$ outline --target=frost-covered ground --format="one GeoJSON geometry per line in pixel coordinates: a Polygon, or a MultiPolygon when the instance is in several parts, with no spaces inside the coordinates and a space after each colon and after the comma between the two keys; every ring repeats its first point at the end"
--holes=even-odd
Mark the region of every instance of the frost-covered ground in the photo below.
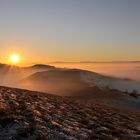
{"type": "Polygon", "coordinates": [[[69,97],[61,97],[48,94],[19,89],[10,88],[4,87],[0,87],[0,140],[131,140],[140,139],[140,112],[128,111],[114,108],[100,104],[92,101],[92,104],[86,103],[82,100],[69,97]]]}

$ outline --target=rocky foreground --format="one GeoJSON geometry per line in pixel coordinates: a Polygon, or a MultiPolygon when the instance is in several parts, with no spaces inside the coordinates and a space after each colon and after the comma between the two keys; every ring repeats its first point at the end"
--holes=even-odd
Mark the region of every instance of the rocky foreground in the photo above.
{"type": "Polygon", "coordinates": [[[4,87],[0,87],[0,140],[78,140],[136,140],[140,140],[140,113],[138,112],[126,111],[120,110],[103,105],[95,103],[90,104],[81,102],[71,98],[65,97],[61,97],[48,94],[19,89],[10,88],[4,87]]]}

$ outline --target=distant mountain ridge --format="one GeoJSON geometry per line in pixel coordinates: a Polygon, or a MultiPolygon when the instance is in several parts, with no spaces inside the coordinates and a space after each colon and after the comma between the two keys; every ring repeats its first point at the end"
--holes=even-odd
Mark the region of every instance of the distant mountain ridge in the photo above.
{"type": "Polygon", "coordinates": [[[39,69],[48,69],[49,68],[54,69],[55,67],[50,65],[40,64],[36,64],[28,67],[25,68],[29,68],[34,69],[34,68],[39,69]]]}
{"type": "Polygon", "coordinates": [[[22,68],[45,68],[43,69],[48,68],[55,68],[55,66],[48,65],[42,64],[36,64],[29,66],[24,67],[13,65],[0,63],[0,68],[5,67],[9,67],[22,68]]]}
{"type": "Polygon", "coordinates": [[[53,61],[55,62],[50,62],[53,63],[140,63],[140,61],[53,61]]]}

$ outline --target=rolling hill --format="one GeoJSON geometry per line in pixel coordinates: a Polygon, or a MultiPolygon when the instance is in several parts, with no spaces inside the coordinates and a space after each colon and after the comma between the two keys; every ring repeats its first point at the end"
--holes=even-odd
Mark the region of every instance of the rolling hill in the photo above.
{"type": "Polygon", "coordinates": [[[42,91],[46,91],[51,93],[62,94],[71,94],[80,92],[90,87],[97,87],[104,90],[106,88],[114,89],[119,90],[123,92],[128,91],[128,92],[132,92],[134,90],[140,91],[140,82],[135,81],[128,79],[124,79],[107,76],[102,75],[97,73],[84,70],[76,69],[54,69],[52,70],[40,72],[37,72],[23,79],[21,83],[22,83],[22,85],[28,88],[37,90],[39,89],[42,91]]]}

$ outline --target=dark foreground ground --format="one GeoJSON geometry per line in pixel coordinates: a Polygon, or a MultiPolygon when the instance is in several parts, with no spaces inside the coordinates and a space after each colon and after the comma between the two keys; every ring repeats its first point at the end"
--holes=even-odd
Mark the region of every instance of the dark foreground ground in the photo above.
{"type": "Polygon", "coordinates": [[[30,91],[18,89],[9,88],[5,87],[0,87],[0,140],[140,140],[140,113],[138,112],[126,111],[120,110],[103,105],[95,103],[89,104],[84,104],[84,102],[77,101],[76,99],[69,98],[50,95],[48,94],[30,91]]]}

